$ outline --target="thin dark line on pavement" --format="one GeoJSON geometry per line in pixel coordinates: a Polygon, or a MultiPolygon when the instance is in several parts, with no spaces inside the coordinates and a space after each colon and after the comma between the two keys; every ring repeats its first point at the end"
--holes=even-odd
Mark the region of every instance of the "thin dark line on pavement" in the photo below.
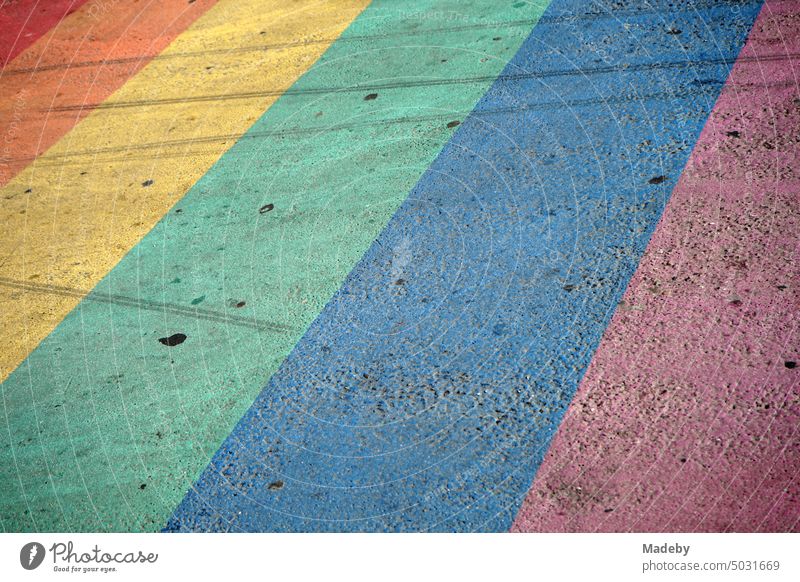
{"type": "MultiPolygon", "coordinates": [[[[723,80],[710,80],[698,83],[695,89],[657,92],[643,95],[617,95],[587,99],[577,99],[531,103],[513,107],[485,109],[477,109],[460,113],[451,111],[439,114],[408,116],[355,123],[344,123],[321,127],[293,127],[277,130],[248,132],[241,134],[221,134],[202,137],[137,144],[130,144],[123,147],[112,147],[66,152],[53,159],[40,159],[38,167],[58,167],[86,163],[84,158],[137,151],[156,151],[149,154],[137,156],[102,157],[101,162],[128,162],[146,159],[168,159],[196,155],[220,155],[216,150],[200,150],[163,151],[172,148],[215,143],[222,141],[277,139],[289,136],[299,136],[320,134],[337,131],[411,123],[439,123],[456,117],[469,115],[482,118],[505,114],[519,114],[528,111],[543,111],[573,107],[582,107],[600,104],[643,103],[648,101],[670,99],[692,95],[709,96],[708,86],[724,84],[723,80]]],[[[758,83],[757,87],[776,86],[795,86],[787,83],[758,83]]],[[[8,160],[10,162],[31,162],[37,159],[33,156],[8,160]]],[[[736,86],[743,91],[748,86],[736,86]]]]}
{"type": "Polygon", "coordinates": [[[737,59],[721,58],[645,63],[631,65],[625,64],[588,68],[558,69],[550,71],[535,71],[495,76],[491,75],[457,78],[419,79],[386,83],[366,84],[338,87],[326,87],[299,89],[279,89],[211,95],[130,101],[89,103],[62,106],[40,111],[59,112],[69,112],[90,109],[98,111],[205,102],[219,102],[270,97],[283,97],[332,94],[341,93],[441,86],[488,83],[495,82],[499,83],[560,77],[662,70],[725,65],[731,66],[736,62],[744,63],[778,61],[800,59],[800,54],[783,54],[770,57],[753,57],[741,56],[737,59]]]}
{"type": "MultiPolygon", "coordinates": [[[[330,44],[334,42],[359,42],[382,39],[397,38],[475,30],[512,28],[608,18],[617,18],[658,12],[656,9],[629,9],[581,14],[553,16],[544,16],[538,19],[521,19],[509,21],[490,21],[451,27],[411,30],[379,35],[343,35],[337,38],[303,39],[285,43],[263,44],[241,47],[237,49],[211,49],[200,51],[165,54],[148,54],[115,59],[74,62],[5,70],[2,75],[34,74],[56,70],[139,63],[143,60],[156,61],[171,59],[202,57],[217,54],[232,54],[286,49],[318,44],[330,44]]],[[[716,7],[725,4],[742,5],[740,0],[717,0],[706,2],[696,2],[688,6],[688,10],[696,10],[716,7]]],[[[687,10],[675,10],[676,15],[687,10]]],[[[410,20],[416,20],[412,13],[410,20]]]]}
{"type": "Polygon", "coordinates": [[[94,290],[90,292],[82,289],[53,285],[28,283],[0,276],[0,286],[30,292],[51,295],[73,297],[88,301],[107,303],[121,306],[158,312],[163,312],[190,318],[217,322],[242,327],[246,327],[260,331],[288,332],[295,331],[293,327],[261,321],[243,316],[231,315],[216,311],[203,308],[188,307],[180,305],[136,298],[94,290]]]}

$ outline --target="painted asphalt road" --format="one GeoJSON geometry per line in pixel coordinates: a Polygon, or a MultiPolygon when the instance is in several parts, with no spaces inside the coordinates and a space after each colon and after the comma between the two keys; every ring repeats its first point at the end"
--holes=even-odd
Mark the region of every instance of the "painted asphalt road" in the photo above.
{"type": "Polygon", "coordinates": [[[57,28],[62,19],[70,13],[78,9],[86,0],[18,0],[14,2],[1,2],[0,7],[0,66],[9,62],[44,35],[57,28]]]}
{"type": "Polygon", "coordinates": [[[584,1],[554,1],[525,43],[429,169],[222,446],[168,524],[167,530],[447,530],[507,530],[644,248],[760,7],[760,2],[700,6],[673,2],[627,3],[604,14],[588,14],[584,1]]]}
{"type": "MultiPolygon", "coordinates": [[[[5,348],[0,354],[0,380],[12,372],[101,279],[127,254],[291,84],[308,69],[369,1],[349,0],[344,3],[319,5],[318,0],[303,0],[288,7],[282,0],[223,0],[213,6],[137,75],[91,112],[84,120],[2,189],[3,203],[0,214],[6,229],[0,233],[0,304],[5,316],[0,341],[5,348]],[[264,51],[264,36],[282,49],[264,51]],[[27,292],[23,301],[18,300],[21,289],[27,292]],[[296,43],[298,38],[319,41],[296,43]]],[[[80,99],[55,114],[68,113],[88,106],[86,99],[80,99]]]]}
{"type": "MultiPolygon", "coordinates": [[[[213,402],[198,389],[208,378],[186,377],[172,370],[172,355],[152,337],[143,347],[143,336],[163,336],[164,312],[181,315],[188,324],[206,316],[223,329],[228,321],[227,302],[208,310],[190,303],[195,295],[171,302],[164,290],[163,229],[155,232],[156,249],[147,264],[158,263],[149,289],[139,285],[138,251],[128,254],[129,282],[101,280],[280,95],[309,69],[368,2],[363,0],[321,5],[315,0],[304,0],[289,7],[283,1],[225,0],[216,3],[150,63],[3,189],[0,278],[0,303],[3,313],[1,365],[3,376],[16,369],[1,386],[8,427],[2,449],[4,466],[14,467],[0,477],[0,517],[6,530],[157,530],[211,454],[192,450],[195,443],[214,449],[252,399],[252,393],[236,408],[226,400],[221,409],[236,416],[218,424],[219,409],[197,410],[213,402]],[[208,442],[203,428],[183,429],[173,418],[188,409],[195,424],[199,415],[208,426],[208,442]],[[263,51],[264,39],[286,48],[263,51]],[[164,491],[146,486],[154,480],[164,484],[164,491]],[[93,298],[74,310],[94,286],[93,298]],[[178,387],[192,386],[187,398],[178,387]],[[47,338],[28,359],[29,352],[47,338]]],[[[197,233],[187,226],[183,234],[191,240],[197,233]]],[[[189,269],[196,257],[189,243],[189,269]]]]}
{"type": "Polygon", "coordinates": [[[74,12],[68,21],[54,29],[46,40],[34,44],[0,74],[0,94],[12,97],[0,102],[0,118],[16,119],[13,133],[5,136],[3,146],[9,153],[0,165],[0,186],[4,185],[66,134],[92,111],[96,104],[103,102],[167,47],[182,32],[217,0],[200,0],[190,4],[183,0],[163,0],[159,2],[137,3],[120,3],[114,7],[113,19],[100,17],[104,2],[90,2],[74,12]]]}
{"type": "MultiPolygon", "coordinates": [[[[453,122],[464,119],[519,47],[545,7],[529,4],[498,9],[495,0],[428,2],[373,2],[292,89],[286,92],[43,342],[3,384],[5,410],[14,412],[3,456],[14,469],[0,480],[0,515],[6,529],[159,530],[202,469],[407,194],[454,132],[453,122]],[[185,333],[186,341],[168,348],[158,340],[185,333]]],[[[177,141],[178,155],[169,155],[166,118],[148,116],[168,106],[126,109],[126,116],[110,116],[124,108],[99,107],[65,138],[71,140],[88,125],[87,144],[102,131],[102,120],[115,119],[114,134],[132,131],[121,143],[137,145],[154,131],[155,152],[144,148],[100,153],[89,175],[98,179],[88,200],[101,200],[102,185],[135,182],[118,196],[115,207],[58,219],[59,228],[97,223],[97,237],[81,234],[82,246],[66,250],[104,266],[128,250],[128,235],[98,228],[115,217],[154,216],[169,203],[175,181],[190,182],[198,164],[220,153],[217,142],[239,137],[206,122],[194,127],[223,133],[177,141]]],[[[209,116],[240,115],[248,100],[198,101],[180,104],[184,116],[196,115],[195,107],[209,116]]],[[[126,95],[143,91],[165,59],[155,60],[113,96],[111,104],[130,101],[126,95]]],[[[63,140],[26,172],[51,165],[58,171],[83,172],[82,159],[43,161],[63,140]]],[[[183,42],[215,45],[246,40],[220,35],[205,39],[181,36],[166,50],[179,52],[183,42]]],[[[330,39],[336,25],[301,21],[330,39]]],[[[246,9],[229,26],[256,27],[246,9]]],[[[231,51],[229,69],[241,70],[245,53],[231,51]]],[[[222,0],[191,28],[190,33],[222,8],[222,0]]],[[[211,79],[197,94],[218,94],[211,79]]],[[[274,35],[298,38],[301,32],[276,29],[274,35]]],[[[43,293],[46,314],[53,310],[53,296],[43,293]]],[[[80,182],[68,182],[69,192],[81,193],[80,182]]],[[[59,241],[74,242],[75,234],[61,233],[59,241]]],[[[80,273],[64,279],[79,282],[87,278],[80,273]]],[[[343,19],[341,5],[328,16],[343,19]]],[[[149,227],[133,225],[138,236],[149,227]]],[[[54,288],[70,294],[68,284],[54,288]]]]}
{"type": "Polygon", "coordinates": [[[794,2],[767,1],[701,136],[657,230],[624,297],[623,308],[616,313],[552,445],[513,528],[518,531],[788,531],[800,526],[800,383],[796,366],[799,341],[797,284],[800,278],[797,237],[800,228],[796,151],[790,141],[800,127],[797,73],[800,63],[800,26],[794,2]]]}
{"type": "Polygon", "coordinates": [[[0,529],[5,530],[271,530],[502,530],[523,531],[785,531],[800,525],[798,478],[797,232],[798,28],[796,0],[738,1],[599,4],[566,0],[531,2],[473,0],[259,2],[255,0],[19,2],[0,5],[0,50],[17,51],[0,75],[0,217],[0,381],[0,400],[0,529]],[[757,12],[746,46],[727,74],[757,12]]]}

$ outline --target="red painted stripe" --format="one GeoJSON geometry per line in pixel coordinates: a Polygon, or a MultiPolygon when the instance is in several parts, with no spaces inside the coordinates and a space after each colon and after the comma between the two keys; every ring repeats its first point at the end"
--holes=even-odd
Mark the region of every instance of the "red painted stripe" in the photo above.
{"type": "Polygon", "coordinates": [[[791,363],[800,360],[798,322],[800,202],[797,166],[800,125],[800,27],[796,2],[767,1],[670,201],[661,222],[561,426],[512,529],[518,531],[797,531],[800,509],[800,370],[791,363]]]}
{"type": "Polygon", "coordinates": [[[4,0],[0,6],[0,64],[6,64],[44,35],[64,18],[76,10],[88,0],[4,0]]]}
{"type": "Polygon", "coordinates": [[[0,94],[13,97],[0,104],[0,129],[4,136],[0,149],[0,186],[4,185],[55,143],[93,110],[96,104],[101,103],[146,65],[214,4],[217,0],[197,0],[189,4],[186,0],[151,0],[136,2],[110,3],[106,0],[92,0],[76,12],[44,41],[35,44],[18,57],[0,76],[0,94]]]}

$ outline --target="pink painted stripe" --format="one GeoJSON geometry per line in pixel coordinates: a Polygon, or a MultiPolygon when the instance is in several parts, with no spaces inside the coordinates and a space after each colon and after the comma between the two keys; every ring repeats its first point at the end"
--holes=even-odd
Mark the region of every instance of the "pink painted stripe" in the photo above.
{"type": "Polygon", "coordinates": [[[603,339],[514,524],[511,531],[797,531],[800,518],[800,368],[791,367],[799,360],[800,188],[798,145],[800,138],[800,15],[798,2],[772,0],[764,6],[687,165],[637,271],[603,339]]]}

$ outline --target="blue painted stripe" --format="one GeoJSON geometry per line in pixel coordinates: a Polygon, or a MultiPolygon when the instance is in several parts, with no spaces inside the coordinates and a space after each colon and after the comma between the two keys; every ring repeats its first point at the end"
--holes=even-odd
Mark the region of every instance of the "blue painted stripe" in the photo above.
{"type": "Polygon", "coordinates": [[[573,0],[556,0],[507,68],[452,139],[214,457],[167,525],[167,530],[507,530],[643,250],[760,7],[760,2],[698,4],[694,2],[663,1],[615,3],[615,8],[573,0]]]}

